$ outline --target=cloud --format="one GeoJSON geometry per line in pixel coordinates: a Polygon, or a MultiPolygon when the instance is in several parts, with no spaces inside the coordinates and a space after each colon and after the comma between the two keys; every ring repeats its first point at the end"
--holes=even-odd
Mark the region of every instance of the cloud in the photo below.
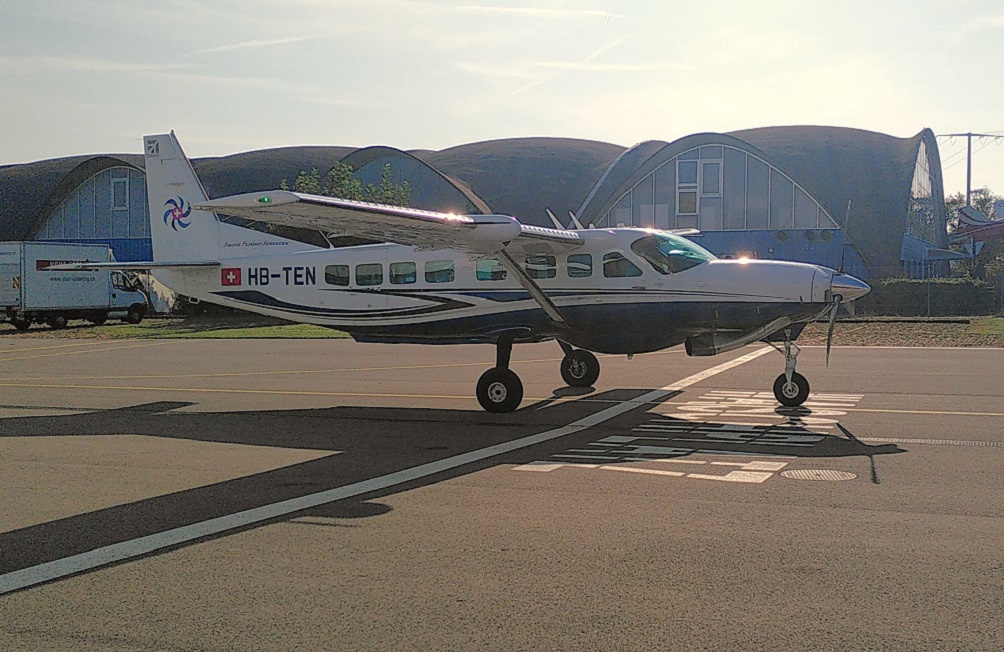
{"type": "Polygon", "coordinates": [[[255,49],[305,41],[314,40],[322,37],[312,36],[300,36],[277,39],[259,40],[252,40],[230,44],[217,46],[199,50],[200,53],[206,53],[210,54],[224,52],[229,52],[238,50],[255,49]]]}
{"type": "Polygon", "coordinates": [[[174,65],[169,66],[123,61],[114,61],[90,57],[53,57],[9,55],[0,57],[0,68],[4,68],[18,72],[53,72],[64,71],[87,72],[162,72],[177,71],[181,67],[174,65]]]}
{"type": "Polygon", "coordinates": [[[461,5],[451,8],[458,12],[503,15],[537,18],[600,18],[604,19],[622,17],[618,14],[613,14],[609,11],[585,9],[551,9],[532,7],[507,7],[492,5],[461,5]]]}

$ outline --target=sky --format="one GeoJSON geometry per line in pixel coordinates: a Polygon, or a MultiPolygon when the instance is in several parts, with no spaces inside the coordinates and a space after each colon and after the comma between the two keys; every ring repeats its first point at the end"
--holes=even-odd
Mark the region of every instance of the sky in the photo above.
{"type": "MultiPolygon", "coordinates": [[[[0,0],[0,165],[80,154],[141,153],[141,136],[174,129],[190,157],[215,156],[271,147],[299,145],[391,146],[402,149],[438,149],[492,139],[537,136],[579,138],[629,146],[647,140],[671,141],[690,134],[782,125],[823,125],[857,128],[908,138],[927,126],[937,133],[1004,133],[1004,6],[999,0],[832,0],[824,3],[799,0],[717,1],[629,0],[0,0]]],[[[972,185],[1004,193],[1004,138],[973,140],[972,185]]],[[[939,138],[947,195],[966,190],[966,139],[939,138]]]]}

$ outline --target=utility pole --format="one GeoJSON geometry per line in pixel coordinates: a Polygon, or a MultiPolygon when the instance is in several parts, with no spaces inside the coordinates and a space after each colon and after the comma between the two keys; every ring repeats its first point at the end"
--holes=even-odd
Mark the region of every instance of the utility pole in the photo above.
{"type": "Polygon", "coordinates": [[[939,137],[967,137],[967,172],[966,195],[966,206],[971,206],[971,187],[972,165],[972,141],[973,137],[981,138],[990,138],[996,140],[1004,139],[1004,135],[986,134],[975,134],[971,132],[965,133],[940,134],[939,137]]]}

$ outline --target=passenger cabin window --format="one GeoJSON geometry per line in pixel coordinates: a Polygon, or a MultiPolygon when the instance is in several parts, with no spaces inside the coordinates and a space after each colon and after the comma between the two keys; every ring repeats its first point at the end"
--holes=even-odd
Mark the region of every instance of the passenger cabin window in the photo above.
{"type": "Polygon", "coordinates": [[[455,271],[453,261],[445,260],[439,261],[427,261],[424,266],[425,272],[425,281],[428,283],[441,283],[452,282],[455,278],[455,271]]]}
{"type": "Polygon", "coordinates": [[[383,280],[383,268],[381,263],[372,263],[368,264],[358,264],[355,269],[356,284],[360,286],[374,286],[382,284],[383,280]]]}
{"type": "Polygon", "coordinates": [[[681,237],[668,234],[651,234],[637,240],[631,245],[631,249],[653,267],[658,272],[662,274],[679,273],[708,261],[715,259],[714,255],[692,242],[681,237]]]}
{"type": "Polygon", "coordinates": [[[572,254],[567,257],[567,275],[571,278],[583,278],[592,276],[592,256],[589,254],[572,254]]]}
{"type": "Polygon", "coordinates": [[[507,271],[504,267],[501,262],[495,259],[480,259],[476,261],[476,278],[480,281],[496,281],[505,280],[507,276],[507,271]]]}
{"type": "Polygon", "coordinates": [[[529,277],[533,279],[548,279],[556,277],[556,260],[555,256],[547,255],[534,255],[532,256],[527,256],[525,260],[525,269],[529,277]]]}
{"type": "Polygon", "coordinates": [[[604,276],[608,278],[631,277],[641,276],[642,272],[635,264],[626,258],[620,252],[611,252],[603,256],[603,264],[604,276]]]}
{"type": "Polygon", "coordinates": [[[325,282],[330,285],[343,286],[348,286],[350,278],[348,265],[329,265],[325,267],[325,282]]]}
{"type": "Polygon", "coordinates": [[[396,263],[391,263],[389,269],[389,279],[392,284],[411,284],[416,282],[417,278],[417,265],[413,262],[400,262],[396,263]]]}

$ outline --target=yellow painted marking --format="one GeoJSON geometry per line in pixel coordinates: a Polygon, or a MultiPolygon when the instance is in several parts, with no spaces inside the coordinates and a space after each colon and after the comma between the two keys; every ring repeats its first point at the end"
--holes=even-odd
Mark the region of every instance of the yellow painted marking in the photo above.
{"type": "MultiPolygon", "coordinates": [[[[35,389],[70,389],[104,391],[108,390],[141,392],[204,393],[263,395],[312,396],[325,397],[388,398],[408,398],[474,401],[474,395],[441,395],[419,394],[373,393],[329,391],[277,390],[265,390],[221,388],[171,387],[148,387],[105,385],[47,384],[11,382],[0,382],[0,387],[35,389]]],[[[648,401],[593,398],[585,396],[556,397],[552,395],[545,397],[523,397],[528,401],[538,402],[549,401],[551,404],[570,401],[594,403],[637,405],[658,405],[663,401],[648,401]]]]}
{"type": "MultiPolygon", "coordinates": [[[[222,378],[273,376],[291,375],[300,376],[311,374],[345,373],[375,371],[391,371],[472,367],[484,367],[488,363],[480,362],[424,365],[399,365],[395,366],[338,368],[309,370],[257,371],[205,374],[171,374],[83,376],[73,376],[74,380],[141,380],[164,379],[222,378]]],[[[512,366],[537,363],[550,363],[559,362],[562,358],[542,358],[544,359],[515,360],[511,361],[512,366]]],[[[62,380],[65,376],[21,376],[25,380],[41,381],[48,380],[62,380]]],[[[119,350],[133,347],[119,347],[114,349],[97,349],[94,351],[119,350]]],[[[672,353],[682,353],[677,351],[669,352],[667,351],[644,355],[654,355],[672,353]]],[[[26,358],[10,358],[10,360],[33,359],[33,357],[26,358]]],[[[180,342],[183,340],[172,340],[172,342],[180,342]]],[[[621,357],[607,355],[602,357],[621,357]]]]}
{"type": "Polygon", "coordinates": [[[88,340],[90,341],[77,343],[32,347],[12,349],[4,351],[0,351],[0,355],[19,353],[30,351],[48,350],[79,347],[86,346],[97,346],[105,343],[108,341],[96,340],[88,340]]]}
{"type": "Polygon", "coordinates": [[[97,348],[80,351],[75,351],[37,355],[31,355],[18,357],[0,358],[0,362],[5,362],[23,360],[33,360],[54,357],[59,357],[84,354],[142,348],[172,344],[179,342],[180,340],[175,341],[151,342],[150,343],[121,346],[106,348],[97,348]]]}
{"type": "Polygon", "coordinates": [[[920,410],[873,409],[861,408],[845,408],[845,411],[850,412],[880,413],[899,414],[933,415],[940,416],[974,416],[997,417],[1004,417],[1004,413],[986,412],[950,411],[920,410]]]}

